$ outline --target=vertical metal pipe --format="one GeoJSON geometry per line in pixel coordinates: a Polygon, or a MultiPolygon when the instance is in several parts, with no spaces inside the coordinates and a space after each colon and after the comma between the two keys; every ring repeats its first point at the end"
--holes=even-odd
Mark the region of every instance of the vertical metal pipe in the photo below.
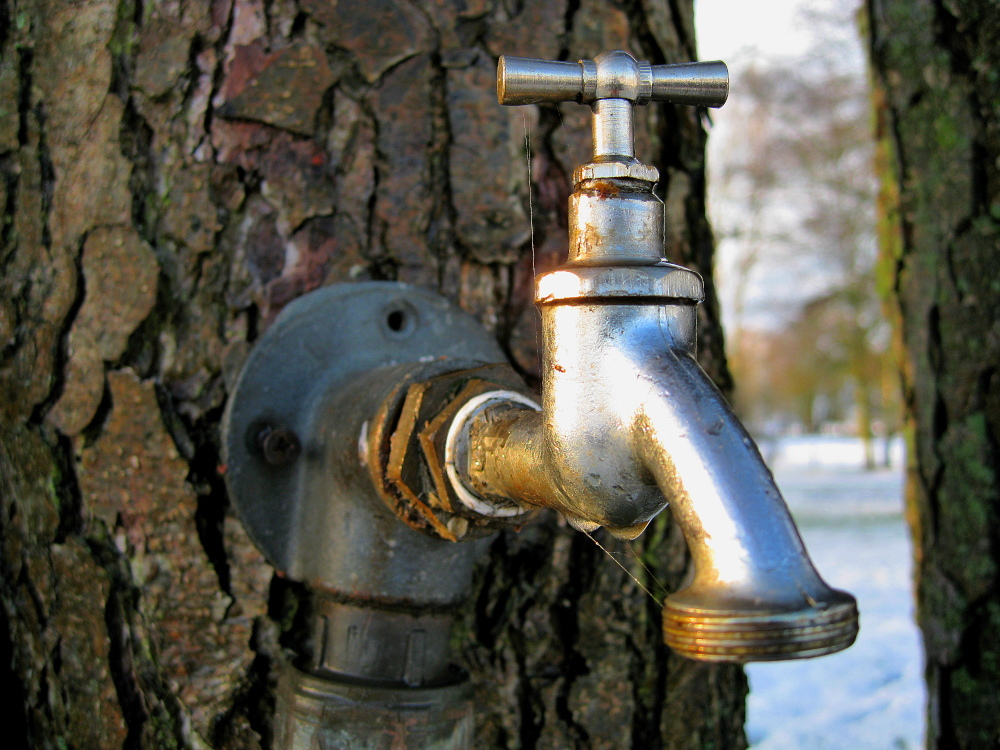
{"type": "Polygon", "coordinates": [[[593,107],[592,129],[594,146],[594,161],[613,156],[634,159],[633,104],[626,99],[602,99],[594,102],[593,107]]]}

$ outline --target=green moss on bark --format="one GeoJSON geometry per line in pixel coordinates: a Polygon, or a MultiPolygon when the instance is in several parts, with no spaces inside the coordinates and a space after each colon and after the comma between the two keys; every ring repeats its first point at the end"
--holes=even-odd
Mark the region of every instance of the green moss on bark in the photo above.
{"type": "Polygon", "coordinates": [[[1000,638],[998,570],[1000,566],[1000,473],[997,438],[1000,432],[997,364],[1000,359],[1000,291],[995,270],[1000,244],[994,208],[1000,200],[1000,74],[1000,21],[993,3],[982,0],[908,0],[904,2],[868,0],[871,48],[878,89],[877,112],[891,157],[880,161],[884,185],[898,184],[898,203],[889,189],[884,216],[899,229],[880,232],[886,289],[891,290],[904,355],[901,365],[906,402],[913,429],[909,499],[916,543],[918,616],[925,640],[929,691],[928,748],[982,748],[1000,745],[1000,638]]]}

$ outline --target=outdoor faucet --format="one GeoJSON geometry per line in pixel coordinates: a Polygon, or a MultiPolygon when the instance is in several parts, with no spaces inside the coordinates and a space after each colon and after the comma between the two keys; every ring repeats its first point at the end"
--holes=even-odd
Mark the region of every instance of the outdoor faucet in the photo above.
{"type": "Polygon", "coordinates": [[[632,108],[654,100],[720,107],[728,96],[728,72],[722,62],[653,66],[618,50],[576,63],[500,57],[497,98],[505,105],[574,101],[593,107],[594,159],[575,170],[569,216],[569,260],[536,280],[543,333],[542,396],[539,404],[490,336],[472,318],[439,297],[402,284],[372,282],[319,289],[288,306],[256,345],[230,397],[225,420],[229,490],[251,535],[282,575],[309,584],[317,598],[312,648],[286,693],[287,712],[308,724],[318,693],[351,703],[357,684],[382,689],[366,698],[397,712],[420,690],[447,690],[456,680],[447,660],[450,613],[468,594],[473,566],[493,531],[526,523],[538,507],[554,508],[582,533],[605,527],[613,536],[632,540],[667,506],[682,531],[694,562],[688,585],[665,600],[663,638],[677,653],[699,660],[741,662],[812,657],[839,651],[855,641],[858,616],[854,597],[826,585],[813,567],[783,500],[753,441],[695,359],[697,306],[705,296],[700,275],[664,260],[664,209],[654,190],[659,172],[634,157],[632,108]]]}
{"type": "Polygon", "coordinates": [[[557,508],[575,528],[587,533],[602,525],[614,536],[631,540],[668,504],[685,537],[695,565],[691,584],[665,600],[663,626],[665,642],[682,655],[709,661],[749,661],[799,658],[831,653],[851,645],[857,633],[857,606],[851,594],[829,588],[815,571],[773,479],[750,436],[695,359],[696,307],[705,294],[699,275],[663,260],[663,205],[653,192],[658,170],[638,162],[633,149],[633,106],[651,101],[671,101],[721,107],[728,95],[728,74],[722,62],[651,66],[617,50],[579,64],[501,57],[498,70],[498,99],[508,105],[572,100],[593,106],[594,159],[576,170],[569,214],[569,257],[566,264],[538,278],[536,300],[543,318],[542,410],[502,401],[483,407],[457,428],[464,460],[458,472],[473,493],[557,508]]]}

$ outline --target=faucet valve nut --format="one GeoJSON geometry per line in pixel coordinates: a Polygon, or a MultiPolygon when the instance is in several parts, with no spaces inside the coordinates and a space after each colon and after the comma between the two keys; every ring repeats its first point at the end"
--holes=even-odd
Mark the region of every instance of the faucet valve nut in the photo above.
{"type": "Polygon", "coordinates": [[[514,391],[524,387],[520,379],[508,365],[483,365],[452,360],[438,360],[417,366],[385,400],[362,440],[360,455],[383,501],[402,520],[414,529],[451,541],[476,538],[526,519],[533,510],[508,500],[495,504],[487,502],[469,491],[448,465],[456,424],[465,424],[471,414],[499,393],[525,404],[535,405],[525,394],[514,391]]]}
{"type": "Polygon", "coordinates": [[[659,180],[659,172],[655,167],[636,162],[631,163],[622,161],[607,161],[603,162],[592,162],[577,167],[573,174],[573,180],[574,186],[586,180],[631,179],[656,184],[659,180]]]}

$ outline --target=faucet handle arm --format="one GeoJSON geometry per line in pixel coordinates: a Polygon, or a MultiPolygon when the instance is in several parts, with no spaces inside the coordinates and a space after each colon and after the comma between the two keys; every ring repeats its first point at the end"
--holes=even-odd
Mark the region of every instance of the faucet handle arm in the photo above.
{"type": "Polygon", "coordinates": [[[729,75],[727,65],[722,61],[697,62],[652,66],[652,101],[668,101],[673,103],[716,108],[723,106],[727,100],[729,92],[729,75]]]}
{"type": "Polygon", "coordinates": [[[581,63],[535,59],[501,55],[499,59],[497,74],[497,92],[499,103],[505,105],[520,105],[540,103],[554,103],[566,101],[582,100],[584,89],[583,67],[581,63]]]}
{"type": "Polygon", "coordinates": [[[625,99],[635,104],[644,104],[650,101],[665,101],[698,106],[721,107],[728,97],[729,79],[726,64],[720,61],[657,65],[635,60],[629,53],[619,50],[601,54],[594,60],[582,60],[575,63],[506,56],[500,56],[497,80],[498,99],[501,104],[516,105],[550,102],[575,101],[588,104],[603,99],[625,99]]]}

